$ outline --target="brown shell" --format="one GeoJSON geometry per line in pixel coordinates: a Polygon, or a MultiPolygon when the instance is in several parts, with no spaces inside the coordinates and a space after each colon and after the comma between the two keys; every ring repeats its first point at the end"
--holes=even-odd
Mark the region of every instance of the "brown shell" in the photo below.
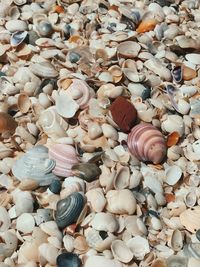
{"type": "Polygon", "coordinates": [[[0,133],[2,133],[9,132],[14,133],[15,130],[17,126],[17,122],[8,114],[3,112],[0,112],[0,133]]]}

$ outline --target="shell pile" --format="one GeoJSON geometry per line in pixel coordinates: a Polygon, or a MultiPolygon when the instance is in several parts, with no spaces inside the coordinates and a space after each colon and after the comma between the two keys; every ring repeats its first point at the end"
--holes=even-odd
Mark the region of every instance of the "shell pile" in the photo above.
{"type": "Polygon", "coordinates": [[[0,0],[0,266],[5,267],[103,267],[200,267],[200,28],[200,0],[0,0]]]}

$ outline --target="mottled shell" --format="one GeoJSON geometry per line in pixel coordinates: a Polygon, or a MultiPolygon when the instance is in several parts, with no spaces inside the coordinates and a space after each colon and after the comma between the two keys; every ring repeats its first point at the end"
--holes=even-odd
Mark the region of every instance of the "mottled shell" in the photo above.
{"type": "Polygon", "coordinates": [[[56,222],[59,228],[64,228],[72,224],[73,223],[75,223],[84,207],[84,198],[80,193],[76,192],[74,193],[73,193],[66,198],[61,200],[57,203],[56,214],[56,222]]]}
{"type": "Polygon", "coordinates": [[[138,125],[133,128],[132,129],[128,136],[128,147],[131,154],[135,156],[138,160],[144,161],[148,161],[152,162],[156,164],[160,163],[164,158],[166,154],[166,146],[164,138],[161,133],[157,128],[150,124],[144,123],[138,125]]]}
{"type": "Polygon", "coordinates": [[[55,160],[56,164],[55,168],[53,169],[53,173],[56,175],[63,177],[67,177],[67,176],[71,175],[71,169],[73,165],[79,162],[78,155],[77,157],[76,151],[74,147],[70,145],[56,144],[49,148],[49,157],[54,160],[55,160]]]}

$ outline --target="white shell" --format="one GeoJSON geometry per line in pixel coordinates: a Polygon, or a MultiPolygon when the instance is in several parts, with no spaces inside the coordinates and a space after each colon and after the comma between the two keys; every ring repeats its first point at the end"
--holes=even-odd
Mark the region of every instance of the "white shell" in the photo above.
{"type": "Polygon", "coordinates": [[[163,121],[161,125],[161,128],[165,131],[169,133],[171,133],[175,131],[179,133],[181,137],[183,135],[185,131],[185,127],[182,117],[178,115],[168,115],[166,120],[163,121]]]}
{"type": "Polygon", "coordinates": [[[35,226],[35,222],[34,218],[31,214],[27,213],[25,213],[21,214],[17,219],[16,224],[16,228],[19,232],[20,231],[25,234],[30,233],[32,232],[35,226]]]}
{"type": "Polygon", "coordinates": [[[192,54],[187,54],[185,57],[188,61],[196,65],[200,64],[200,55],[195,53],[190,53],[192,54]]]}
{"type": "Polygon", "coordinates": [[[130,249],[132,252],[134,257],[139,260],[143,260],[146,254],[150,252],[150,248],[147,239],[144,238],[139,236],[136,236],[127,241],[127,245],[130,249]]]}
{"type": "Polygon", "coordinates": [[[165,182],[170,185],[175,185],[180,179],[182,175],[182,170],[179,166],[173,165],[174,166],[170,166],[165,169],[166,178],[165,182]]]}
{"type": "Polygon", "coordinates": [[[11,221],[8,213],[6,209],[5,208],[0,206],[0,219],[1,223],[0,228],[0,232],[3,232],[8,230],[11,224],[11,221]]]}
{"type": "Polygon", "coordinates": [[[92,208],[95,212],[101,212],[104,208],[106,204],[106,198],[104,196],[102,188],[96,188],[89,190],[86,194],[87,200],[90,204],[92,208]]]}
{"type": "Polygon", "coordinates": [[[90,223],[90,224],[95,230],[109,232],[116,232],[118,228],[119,227],[118,222],[115,217],[115,216],[109,213],[106,213],[100,212],[96,214],[90,223]]]}
{"type": "Polygon", "coordinates": [[[111,245],[111,250],[113,254],[114,258],[124,263],[127,263],[131,261],[133,257],[133,253],[131,251],[122,240],[114,240],[111,245]]]}
{"type": "Polygon", "coordinates": [[[63,238],[63,243],[65,248],[67,252],[72,252],[74,249],[74,237],[73,237],[70,235],[66,234],[63,238]]]}
{"type": "Polygon", "coordinates": [[[45,265],[47,262],[52,265],[56,265],[56,259],[59,253],[59,250],[50,244],[48,243],[45,243],[41,244],[38,248],[39,253],[39,257],[41,265],[45,265]]]}
{"type": "Polygon", "coordinates": [[[85,263],[85,267],[103,267],[101,266],[108,267],[122,267],[122,263],[118,262],[120,261],[108,259],[106,257],[102,256],[92,256],[88,257],[88,258],[85,263]]]}
{"type": "Polygon", "coordinates": [[[79,106],[76,102],[76,101],[72,99],[69,95],[64,92],[61,91],[59,95],[56,98],[56,110],[58,113],[60,115],[65,118],[70,118],[74,116],[76,112],[79,108],[79,106]]]}
{"type": "Polygon", "coordinates": [[[162,64],[160,60],[155,58],[152,58],[150,59],[146,61],[145,60],[144,66],[155,73],[156,74],[160,76],[163,80],[170,81],[171,79],[171,73],[169,69],[168,69],[163,65],[162,64]]]}
{"type": "Polygon", "coordinates": [[[128,187],[129,186],[130,176],[130,171],[128,167],[126,166],[119,166],[119,168],[117,168],[117,171],[113,182],[115,190],[116,189],[124,189],[128,187]]]}
{"type": "Polygon", "coordinates": [[[21,20],[11,20],[7,21],[5,25],[6,29],[10,31],[11,32],[22,31],[26,31],[28,28],[28,26],[26,22],[21,20]]]}

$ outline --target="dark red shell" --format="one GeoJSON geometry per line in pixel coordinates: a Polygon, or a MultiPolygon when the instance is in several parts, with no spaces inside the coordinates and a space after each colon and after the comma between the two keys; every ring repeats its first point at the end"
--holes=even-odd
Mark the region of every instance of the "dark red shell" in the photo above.
{"type": "Polygon", "coordinates": [[[139,160],[144,162],[148,161],[153,163],[156,164],[160,163],[164,158],[167,150],[166,143],[162,134],[157,128],[150,124],[146,123],[142,123],[132,128],[131,132],[129,133],[127,142],[130,153],[134,156],[139,160]]]}
{"type": "Polygon", "coordinates": [[[137,112],[134,106],[125,98],[121,96],[120,96],[118,97],[117,97],[110,107],[111,114],[114,121],[119,127],[123,132],[129,132],[131,129],[135,124],[137,117],[137,112]]]}

